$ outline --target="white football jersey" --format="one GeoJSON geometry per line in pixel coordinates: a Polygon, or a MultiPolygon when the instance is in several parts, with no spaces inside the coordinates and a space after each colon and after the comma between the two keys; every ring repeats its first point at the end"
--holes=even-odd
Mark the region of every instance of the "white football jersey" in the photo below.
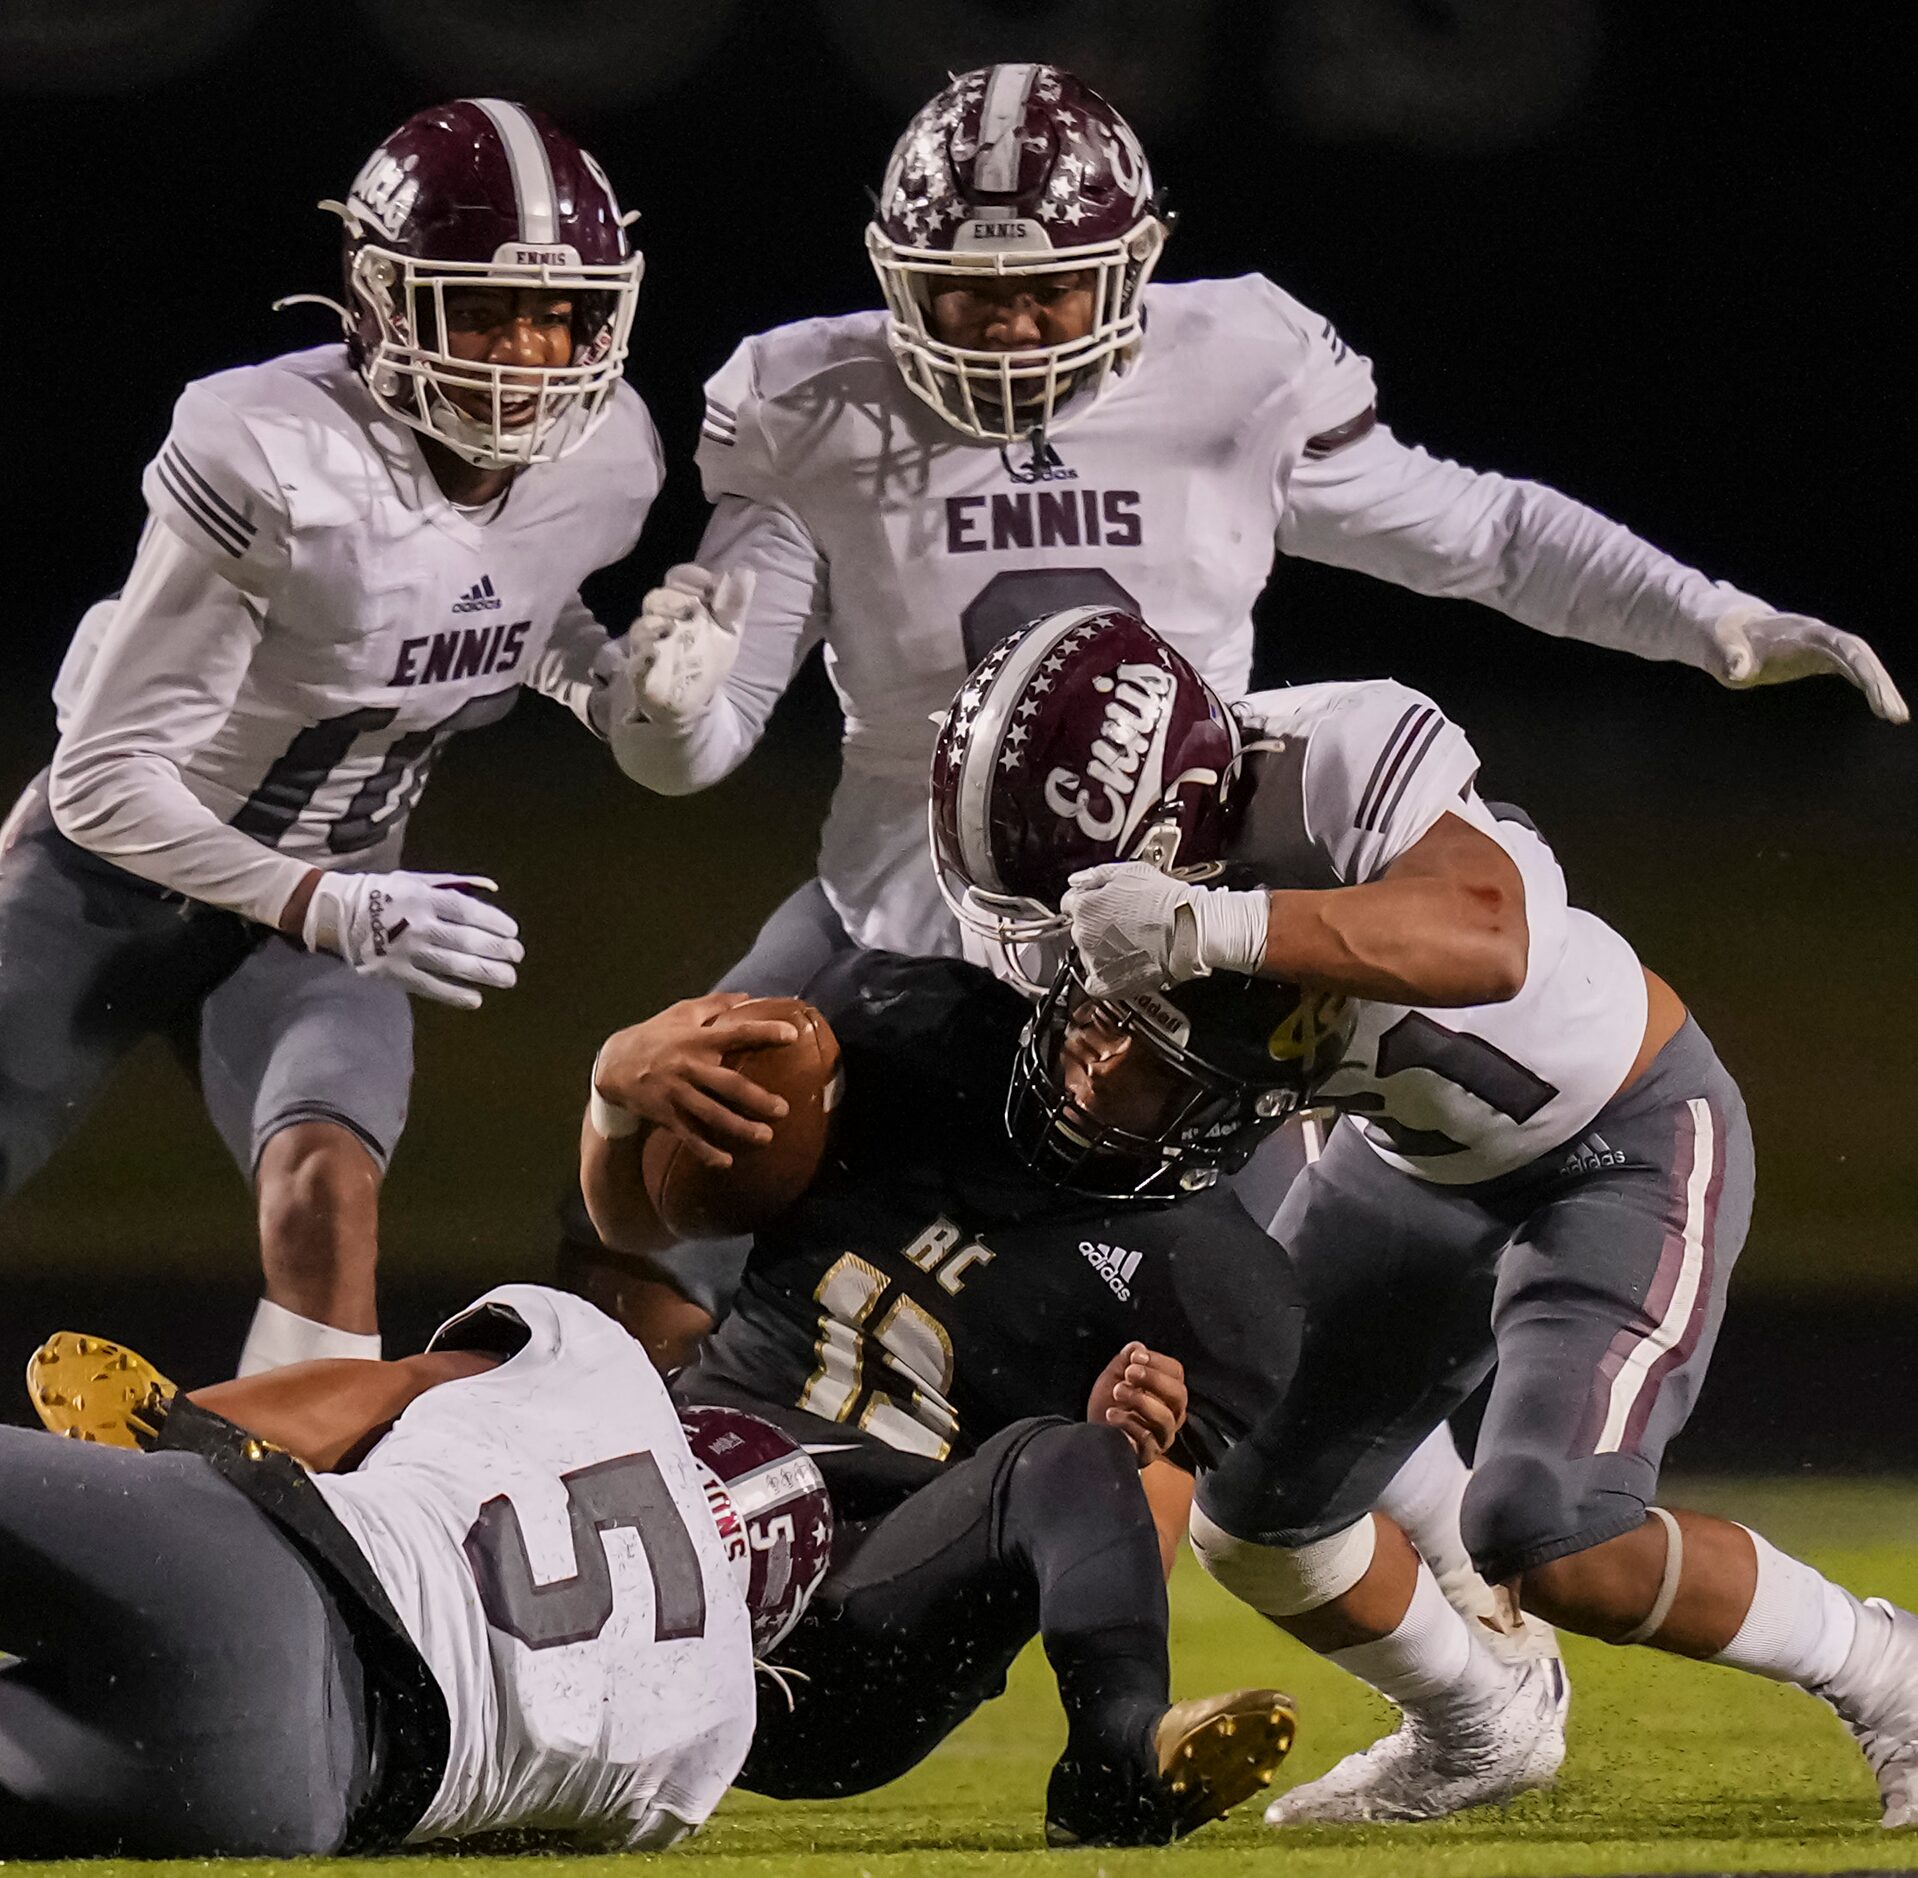
{"type": "Polygon", "coordinates": [[[1393,681],[1309,685],[1254,694],[1236,708],[1254,749],[1246,760],[1256,787],[1229,857],[1273,888],[1328,888],[1374,881],[1449,810],[1486,833],[1512,857],[1523,881],[1529,945],[1525,983],[1511,1001],[1472,1007],[1419,1009],[1369,1000],[1358,1002],[1356,1029],[1345,1063],[1321,1088],[1321,1100],[1352,1115],[1372,1146],[1392,1165],[1429,1181],[1452,1185],[1489,1179],[1524,1165],[1575,1136],[1619,1089],[1643,1039],[1648,1003],[1643,971],[1630,945],[1594,915],[1568,905],[1565,879],[1548,845],[1524,822],[1499,818],[1475,793],[1478,758],[1465,736],[1430,700],[1393,681]]]}
{"type": "Polygon", "coordinates": [[[1659,657],[1713,663],[1710,624],[1728,611],[1760,604],[1677,563],[1617,524],[1545,486],[1469,469],[1402,443],[1373,419],[1373,371],[1324,321],[1261,276],[1147,285],[1145,334],[1136,356],[1094,402],[1064,405],[1044,451],[967,441],[908,391],[887,348],[885,315],[875,312],[801,322],[749,338],[710,382],[698,462],[715,510],[698,558],[715,571],[749,567],[758,575],[736,662],[714,707],[688,727],[643,727],[619,749],[629,775],[672,794],[709,786],[743,761],[808,650],[820,641],[847,719],[843,773],[822,842],[819,873],[832,904],[858,942],[920,953],[959,951],[959,931],[937,895],[924,839],[925,795],[934,728],[967,672],[1004,634],[1051,610],[1083,603],[1117,604],[1142,615],[1230,699],[1250,684],[1253,606],[1279,551],[1366,572],[1433,595],[1480,600],[1533,627],[1659,657]]]}
{"type": "Polygon", "coordinates": [[[211,860],[195,875],[192,836],[229,871],[245,862],[233,840],[210,840],[215,822],[290,860],[260,874],[266,884],[297,880],[307,866],[389,866],[437,751],[451,734],[503,717],[529,682],[583,713],[606,635],[577,598],[585,576],[631,551],[663,476],[658,441],[639,395],[622,385],[595,436],[568,459],[521,472],[500,502],[468,512],[440,492],[413,430],[382,413],[338,344],[216,374],[188,385],[143,485],[152,520],[126,594],[92,608],[76,634],[55,689],[63,734],[51,788],[57,818],[78,840],[170,886],[228,905],[248,899],[211,860]],[[143,820],[124,779],[157,751],[184,786],[171,827],[165,814],[143,820]],[[201,586],[171,600],[141,577],[159,529],[190,550],[201,586]],[[173,869],[162,851],[173,833],[182,843],[173,869]]]}
{"type": "Polygon", "coordinates": [[[504,1310],[525,1326],[525,1345],[493,1371],[433,1388],[414,1401],[356,1471],[315,1481],[364,1553],[445,1696],[451,1721],[451,1753],[437,1796],[411,1835],[413,1842],[511,1827],[559,1831],[647,1849],[668,1844],[707,1819],[744,1761],[756,1718],[750,1618],[664,1383],[637,1342],[584,1300],[536,1286],[509,1285],[494,1289],[439,1334],[455,1343],[495,1344],[458,1334],[475,1313],[504,1310]]]}
{"type": "Polygon", "coordinates": [[[807,618],[811,629],[788,645],[780,686],[817,636],[846,716],[844,771],[822,842],[820,878],[855,941],[910,952],[956,952],[959,935],[936,893],[925,848],[925,800],[934,726],[971,668],[1010,631],[1056,608],[1100,602],[1143,615],[1229,697],[1245,691],[1253,650],[1252,605],[1270,573],[1287,484],[1308,439],[1365,413],[1373,399],[1369,367],[1325,325],[1262,277],[1147,287],[1147,338],[1136,361],[1100,398],[1063,420],[1037,462],[1030,442],[1001,448],[963,439],[906,389],[885,342],[885,316],[877,312],[803,322],[748,340],[711,383],[698,458],[708,495],[720,503],[701,560],[758,569],[754,615],[807,618]]]}

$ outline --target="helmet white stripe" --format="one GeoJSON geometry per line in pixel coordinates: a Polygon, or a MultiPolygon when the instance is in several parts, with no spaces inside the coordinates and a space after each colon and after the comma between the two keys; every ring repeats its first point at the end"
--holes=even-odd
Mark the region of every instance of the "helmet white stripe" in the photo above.
{"type": "Polygon", "coordinates": [[[1010,193],[1017,188],[1021,144],[1019,132],[1037,68],[1035,64],[1002,64],[994,67],[982,103],[978,153],[974,166],[974,186],[983,192],[1010,193]]]}
{"type": "Polygon", "coordinates": [[[957,822],[961,863],[968,877],[986,892],[1001,893],[1006,890],[993,861],[986,810],[1004,739],[1014,712],[1038,666],[1065,635],[1084,620],[1108,609],[1085,605],[1056,614],[1049,621],[1028,631],[994,678],[972,726],[961,771],[957,822]]]}
{"type": "Polygon", "coordinates": [[[508,159],[516,195],[521,240],[528,245],[553,245],[559,241],[556,185],[544,141],[525,110],[512,102],[478,97],[470,101],[486,114],[500,135],[508,159]]]}

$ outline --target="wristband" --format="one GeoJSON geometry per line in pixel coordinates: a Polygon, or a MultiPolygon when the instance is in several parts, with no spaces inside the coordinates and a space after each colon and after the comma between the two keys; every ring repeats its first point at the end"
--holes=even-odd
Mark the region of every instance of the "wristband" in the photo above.
{"type": "Polygon", "coordinates": [[[1219,888],[1200,890],[1190,902],[1193,936],[1192,951],[1195,977],[1220,969],[1254,976],[1264,964],[1269,916],[1269,894],[1262,889],[1242,890],[1219,888]]]}
{"type": "Polygon", "coordinates": [[[643,1125],[642,1117],[606,1101],[596,1088],[599,1057],[596,1053],[589,1088],[588,1121],[593,1130],[605,1140],[625,1138],[639,1132],[643,1125]]]}

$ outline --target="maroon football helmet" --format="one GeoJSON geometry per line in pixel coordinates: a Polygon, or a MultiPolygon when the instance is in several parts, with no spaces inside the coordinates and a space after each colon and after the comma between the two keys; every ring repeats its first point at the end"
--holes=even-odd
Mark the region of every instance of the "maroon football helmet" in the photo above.
{"type": "Polygon", "coordinates": [[[538,112],[497,99],[463,99],[418,112],[372,154],[343,202],[321,203],[344,220],[347,306],[340,308],[354,361],[382,409],[477,464],[490,467],[555,460],[581,445],[605,415],[623,369],[643,262],[626,237],[633,216],[622,214],[603,171],[581,147],[538,112]],[[460,360],[447,349],[446,292],[471,286],[562,293],[573,299],[573,356],[565,366],[532,367],[460,360]],[[462,406],[480,403],[488,417],[462,406]]]}
{"type": "Polygon", "coordinates": [[[934,869],[947,904],[966,927],[1000,945],[1012,976],[1030,990],[1043,989],[1026,972],[1019,951],[1068,927],[1058,905],[1072,874],[1086,867],[1142,859],[1189,880],[1216,873],[1234,817],[1240,748],[1239,726],[1226,705],[1191,664],[1139,618],[1111,608],[1080,607],[1048,615],[1000,643],[969,676],[943,721],[933,756],[929,829],[934,869]]]}
{"type": "Polygon", "coordinates": [[[960,75],[919,111],[895,147],[866,240],[890,312],[889,345],[910,389],[967,436],[1006,442],[1054,425],[1056,408],[1071,393],[1079,409],[1096,396],[1141,337],[1141,294],[1161,252],[1169,225],[1156,214],[1151,176],[1139,142],[1124,118],[1092,89],[1053,65],[1001,64],[960,75]],[[1094,323],[1084,339],[1012,353],[954,346],[935,337],[929,322],[931,297],[940,288],[986,276],[1034,276],[1083,270],[1096,281],[1094,323]]]}
{"type": "Polygon", "coordinates": [[[683,1406],[678,1415],[693,1457],[704,1475],[708,1501],[749,1610],[755,1654],[763,1660],[799,1620],[830,1563],[834,1524],[831,1502],[816,1462],[772,1423],[731,1406],[683,1406]]]}

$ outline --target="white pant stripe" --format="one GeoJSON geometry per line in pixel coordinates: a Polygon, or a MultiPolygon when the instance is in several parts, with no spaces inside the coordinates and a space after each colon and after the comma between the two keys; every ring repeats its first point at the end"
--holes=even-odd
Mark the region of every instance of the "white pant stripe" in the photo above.
{"type": "Polygon", "coordinates": [[[1680,1341],[1694,1313],[1704,1275],[1707,1198],[1716,1169],[1717,1149],[1711,1108],[1704,1098],[1691,1098],[1687,1104],[1693,1123],[1693,1158],[1686,1189],[1680,1270],[1667,1307],[1658,1324],[1629,1351],[1612,1382],[1606,1417],[1593,1452],[1597,1454],[1618,1452],[1638,1401],[1648,1385],[1653,1366],[1680,1341]]]}

